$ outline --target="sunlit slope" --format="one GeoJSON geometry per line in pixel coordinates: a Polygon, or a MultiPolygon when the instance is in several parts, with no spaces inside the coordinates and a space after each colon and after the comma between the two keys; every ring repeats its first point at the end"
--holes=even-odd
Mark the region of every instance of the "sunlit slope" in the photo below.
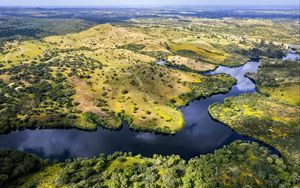
{"type": "Polygon", "coordinates": [[[197,25],[194,25],[197,29],[193,30],[191,28],[168,26],[169,27],[164,27],[157,24],[157,27],[145,27],[135,28],[133,29],[144,33],[155,38],[166,39],[162,44],[166,47],[168,56],[167,60],[170,64],[174,65],[183,66],[189,69],[199,71],[203,71],[203,67],[202,69],[198,67],[199,64],[206,65],[210,65],[211,70],[213,65],[238,66],[244,64],[248,58],[245,56],[243,56],[232,51],[227,51],[227,45],[234,45],[238,48],[243,49],[249,49],[251,45],[240,44],[240,38],[235,36],[224,38],[223,33],[217,34],[209,34],[205,32],[196,30],[199,29],[197,25]],[[181,58],[188,58],[189,61],[184,60],[179,62],[177,55],[181,58]]]}
{"type": "Polygon", "coordinates": [[[279,100],[293,105],[300,106],[300,76],[299,78],[300,62],[298,61],[293,61],[287,60],[285,61],[273,59],[263,59],[261,65],[261,66],[257,74],[248,74],[257,84],[258,91],[262,93],[271,97],[279,100]]]}
{"type": "MultiPolygon", "coordinates": [[[[158,58],[155,54],[170,53],[165,44],[168,40],[164,38],[155,38],[135,29],[104,24],[94,27],[82,32],[58,36],[47,37],[40,40],[20,42],[16,41],[6,44],[1,55],[1,73],[0,80],[2,96],[1,101],[1,132],[17,128],[32,127],[76,127],[89,130],[94,129],[100,124],[109,128],[119,128],[122,120],[127,120],[131,128],[142,130],[170,133],[174,133],[183,127],[184,122],[181,112],[175,107],[184,105],[193,98],[210,95],[214,93],[227,91],[236,80],[226,75],[206,76],[168,68],[163,66],[156,65],[154,61],[158,58]]],[[[203,71],[214,68],[214,66],[203,65],[203,71]]]]}
{"type": "MultiPolygon", "coordinates": [[[[183,18],[154,18],[136,19],[132,20],[133,25],[137,26],[141,31],[157,38],[166,38],[169,40],[166,44],[172,53],[171,55],[179,55],[202,62],[207,62],[211,64],[229,66],[237,66],[243,64],[249,57],[253,57],[253,54],[248,52],[254,47],[256,48],[263,41],[270,43],[274,43],[283,49],[290,44],[299,44],[299,22],[295,20],[282,20],[260,19],[237,19],[231,18],[215,19],[188,17],[183,18]]],[[[191,60],[188,64],[175,60],[179,58],[170,58],[171,63],[185,68],[196,69],[197,71],[197,66],[193,65],[191,60]]],[[[267,50],[261,49],[266,52],[262,56],[275,56],[271,53],[274,49],[269,46],[267,50]]]]}

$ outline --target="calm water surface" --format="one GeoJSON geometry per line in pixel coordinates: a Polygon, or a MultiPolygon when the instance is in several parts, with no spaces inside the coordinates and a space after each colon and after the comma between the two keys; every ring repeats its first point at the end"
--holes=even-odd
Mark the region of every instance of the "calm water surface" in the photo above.
{"type": "Polygon", "coordinates": [[[226,73],[237,79],[237,84],[226,94],[219,94],[203,99],[195,100],[185,107],[181,108],[183,114],[185,119],[185,128],[175,135],[161,135],[150,133],[135,132],[130,130],[126,124],[122,129],[118,131],[107,130],[100,127],[94,132],[87,132],[74,129],[68,130],[51,129],[41,130],[29,130],[17,131],[4,135],[0,135],[0,148],[10,148],[30,152],[42,157],[53,159],[63,160],[67,158],[80,157],[90,157],[101,153],[110,154],[116,151],[131,152],[134,154],[141,154],[144,156],[151,156],[154,154],[178,154],[187,159],[199,154],[211,152],[220,147],[233,141],[238,139],[247,140],[255,140],[253,139],[244,137],[233,131],[228,127],[211,119],[208,113],[208,106],[216,102],[222,102],[226,97],[238,95],[242,93],[248,93],[255,92],[255,84],[243,75],[248,72],[257,72],[259,62],[248,62],[243,66],[236,68],[232,68],[220,67],[208,74],[226,73]]]}
{"type": "Polygon", "coordinates": [[[285,60],[293,60],[300,61],[300,54],[299,54],[292,50],[290,50],[288,54],[288,55],[283,58],[285,60]]]}

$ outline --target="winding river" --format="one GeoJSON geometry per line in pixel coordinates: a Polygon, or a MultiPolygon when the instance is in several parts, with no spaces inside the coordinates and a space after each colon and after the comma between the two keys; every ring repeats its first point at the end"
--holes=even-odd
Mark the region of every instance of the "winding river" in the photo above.
{"type": "MultiPolygon", "coordinates": [[[[60,129],[30,130],[17,131],[4,135],[0,135],[0,148],[9,148],[32,153],[45,158],[63,160],[67,158],[82,157],[90,157],[101,153],[110,154],[116,151],[131,152],[134,154],[140,154],[144,156],[151,156],[154,154],[161,154],[166,155],[177,154],[186,159],[201,154],[211,152],[218,148],[237,140],[242,140],[255,141],[254,139],[240,135],[221,123],[212,120],[208,112],[209,105],[216,102],[222,102],[226,97],[238,95],[244,93],[251,93],[256,91],[254,83],[244,76],[246,72],[257,72],[259,66],[258,62],[250,61],[240,67],[230,68],[221,66],[208,74],[226,73],[237,79],[237,82],[227,94],[219,94],[209,97],[195,100],[189,103],[189,105],[181,108],[185,121],[185,128],[175,135],[163,135],[151,133],[137,132],[130,130],[126,124],[120,131],[112,131],[98,127],[97,131],[93,132],[88,132],[75,129],[64,130],[60,129]]],[[[269,147],[271,152],[278,153],[274,148],[269,147]]]]}

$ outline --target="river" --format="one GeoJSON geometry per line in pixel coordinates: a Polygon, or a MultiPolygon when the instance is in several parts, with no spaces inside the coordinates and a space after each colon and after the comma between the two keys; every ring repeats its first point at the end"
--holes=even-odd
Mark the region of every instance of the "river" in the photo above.
{"type": "MultiPolygon", "coordinates": [[[[237,82],[228,93],[214,95],[210,97],[198,99],[191,102],[186,106],[181,108],[185,121],[185,128],[174,135],[165,135],[131,131],[125,123],[122,129],[117,131],[108,130],[100,127],[94,132],[88,132],[75,129],[42,129],[15,131],[8,134],[4,134],[0,135],[0,148],[9,148],[32,153],[38,156],[50,159],[64,160],[68,158],[83,157],[90,157],[101,153],[110,154],[116,151],[131,152],[134,154],[139,154],[150,157],[154,154],[161,154],[166,155],[177,154],[186,159],[202,154],[212,152],[217,149],[236,140],[256,141],[255,139],[243,136],[235,132],[230,128],[220,123],[213,120],[208,113],[208,106],[216,102],[222,102],[226,97],[240,95],[238,94],[256,92],[255,85],[252,81],[245,77],[245,73],[249,72],[256,73],[260,64],[258,62],[250,61],[242,66],[235,68],[230,68],[221,66],[208,74],[226,73],[237,79],[237,82]]],[[[271,153],[279,153],[273,148],[269,147],[271,153]]]]}

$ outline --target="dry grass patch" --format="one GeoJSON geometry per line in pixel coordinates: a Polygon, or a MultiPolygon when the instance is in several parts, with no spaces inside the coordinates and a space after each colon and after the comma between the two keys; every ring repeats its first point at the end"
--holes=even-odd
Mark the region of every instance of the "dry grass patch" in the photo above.
{"type": "Polygon", "coordinates": [[[76,93],[74,96],[74,101],[78,103],[79,104],[77,107],[80,111],[85,112],[91,112],[95,114],[100,117],[106,116],[105,115],[105,113],[101,111],[101,109],[95,105],[95,99],[97,98],[96,93],[95,93],[91,91],[91,87],[87,85],[87,84],[84,80],[80,80],[81,79],[73,77],[68,79],[68,81],[71,83],[74,88],[76,92],[76,93]]]}
{"type": "Polygon", "coordinates": [[[196,71],[201,72],[212,70],[216,68],[216,66],[208,63],[203,62],[189,58],[175,55],[169,55],[167,59],[168,62],[172,65],[173,65],[196,71]]]}

